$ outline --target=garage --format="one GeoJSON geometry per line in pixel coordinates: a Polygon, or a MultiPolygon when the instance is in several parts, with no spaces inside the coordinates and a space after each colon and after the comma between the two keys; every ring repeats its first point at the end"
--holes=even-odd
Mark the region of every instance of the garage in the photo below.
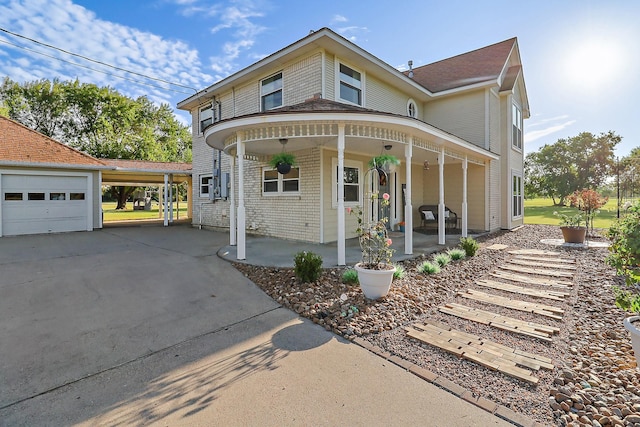
{"type": "Polygon", "coordinates": [[[41,174],[35,175],[10,173],[0,175],[1,179],[0,186],[2,193],[1,207],[2,215],[2,234],[6,236],[16,235],[93,230],[91,207],[92,191],[91,175],[81,173],[68,175],[60,174],[41,174]]]}

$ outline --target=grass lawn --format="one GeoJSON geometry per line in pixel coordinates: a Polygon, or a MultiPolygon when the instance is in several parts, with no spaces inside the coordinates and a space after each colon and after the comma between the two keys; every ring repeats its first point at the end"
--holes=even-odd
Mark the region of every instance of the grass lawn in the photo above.
{"type": "MultiPolygon", "coordinates": [[[[154,219],[160,219],[158,212],[158,204],[154,202],[152,205],[152,209],[148,211],[142,210],[133,210],[134,202],[127,202],[127,209],[123,210],[115,210],[116,202],[103,202],[102,207],[104,215],[103,220],[105,222],[114,221],[131,220],[154,219]]],[[[180,202],[180,218],[187,218],[187,202],[180,202]]],[[[177,204],[174,202],[174,219],[177,211],[177,204]]]]}
{"type": "MultiPolygon", "coordinates": [[[[561,206],[554,206],[551,199],[538,198],[534,199],[525,199],[524,203],[525,217],[525,224],[540,224],[559,225],[559,218],[553,214],[555,211],[569,215],[574,215],[579,212],[576,208],[565,207],[561,206]]],[[[600,213],[596,214],[594,221],[594,228],[609,228],[611,224],[617,217],[617,199],[610,198],[607,204],[600,209],[600,213]]]]}

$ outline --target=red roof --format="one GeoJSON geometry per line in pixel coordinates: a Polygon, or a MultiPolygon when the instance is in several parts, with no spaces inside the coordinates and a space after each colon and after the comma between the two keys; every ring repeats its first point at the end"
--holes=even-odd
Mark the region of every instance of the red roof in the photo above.
{"type": "MultiPolygon", "coordinates": [[[[516,37],[508,40],[440,61],[413,69],[413,80],[434,93],[469,85],[495,80],[499,77],[516,42],[516,37]]],[[[405,70],[405,74],[410,73],[405,70]]]]}
{"type": "Polygon", "coordinates": [[[92,166],[100,168],[106,166],[103,162],[35,131],[13,120],[0,116],[0,162],[12,162],[24,164],[54,164],[76,166],[92,166]]]}

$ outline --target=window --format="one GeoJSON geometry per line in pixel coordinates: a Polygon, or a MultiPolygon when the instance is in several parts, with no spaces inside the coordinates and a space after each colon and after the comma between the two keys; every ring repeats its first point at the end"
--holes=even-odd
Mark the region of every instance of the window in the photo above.
{"type": "Polygon", "coordinates": [[[271,194],[275,195],[280,194],[295,194],[299,193],[300,170],[296,167],[292,167],[289,173],[285,175],[280,174],[274,169],[267,168],[263,169],[263,194],[271,194]]]}
{"type": "Polygon", "coordinates": [[[521,175],[514,174],[512,182],[513,187],[512,188],[513,200],[512,205],[512,215],[514,218],[523,216],[523,208],[522,185],[522,179],[521,175]]]}
{"type": "Polygon", "coordinates": [[[340,99],[357,105],[362,105],[362,80],[361,73],[350,68],[343,64],[339,64],[339,95],[340,99]]]}
{"type": "Polygon", "coordinates": [[[49,200],[66,200],[66,193],[52,192],[51,191],[49,200]]]}
{"type": "Polygon", "coordinates": [[[213,180],[212,174],[207,174],[209,175],[200,175],[200,197],[209,197],[210,188],[210,184],[212,184],[212,178],[213,180]]]}
{"type": "Polygon", "coordinates": [[[21,193],[5,193],[4,200],[7,201],[22,201],[23,199],[23,194],[21,193]]]}
{"type": "Polygon", "coordinates": [[[85,193],[70,193],[70,200],[85,200],[85,193]]]}
{"type": "Polygon", "coordinates": [[[283,86],[282,71],[280,73],[261,81],[261,111],[267,111],[276,108],[281,107],[283,104],[282,90],[283,86]]]}
{"type": "Polygon", "coordinates": [[[32,201],[36,201],[45,200],[45,193],[28,193],[28,200],[32,201]]]}
{"type": "Polygon", "coordinates": [[[200,131],[201,133],[209,126],[213,124],[214,119],[213,108],[213,104],[212,103],[200,108],[199,118],[200,124],[200,131]]]}
{"type": "MultiPolygon", "coordinates": [[[[357,206],[361,204],[360,177],[361,173],[362,163],[348,160],[344,160],[344,172],[343,176],[344,184],[344,202],[346,206],[357,206]]],[[[335,185],[332,185],[332,206],[337,208],[337,188],[339,183],[338,176],[338,169],[337,158],[332,158],[332,181],[335,185]]]]}
{"type": "Polygon", "coordinates": [[[512,115],[512,128],[513,132],[512,139],[512,145],[518,149],[522,149],[522,114],[520,110],[517,105],[513,104],[512,115]]]}
{"type": "Polygon", "coordinates": [[[415,101],[414,101],[411,99],[410,99],[407,104],[407,113],[409,117],[413,118],[417,118],[417,107],[415,101]]]}

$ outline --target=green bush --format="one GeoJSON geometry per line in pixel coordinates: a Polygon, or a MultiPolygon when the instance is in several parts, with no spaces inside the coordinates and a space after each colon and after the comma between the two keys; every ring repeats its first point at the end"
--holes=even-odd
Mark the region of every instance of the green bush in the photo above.
{"type": "Polygon", "coordinates": [[[451,259],[451,260],[456,261],[460,260],[466,257],[466,253],[463,249],[454,248],[449,250],[448,249],[447,253],[451,259]]]}
{"type": "Polygon", "coordinates": [[[466,256],[470,257],[474,256],[479,248],[479,246],[478,242],[474,239],[470,237],[462,237],[460,240],[460,245],[465,252],[466,256]]]}
{"type": "Polygon", "coordinates": [[[436,274],[440,272],[441,271],[440,267],[437,263],[433,263],[428,261],[424,262],[418,266],[418,271],[424,274],[436,274]]]}
{"type": "Polygon", "coordinates": [[[322,257],[312,252],[303,251],[296,254],[294,258],[294,269],[296,277],[303,283],[316,281],[320,276],[322,272],[322,257]]]}
{"type": "Polygon", "coordinates": [[[614,286],[614,291],[616,298],[616,305],[621,308],[627,311],[636,313],[640,312],[640,296],[637,291],[637,284],[640,283],[640,200],[633,204],[621,218],[613,223],[609,230],[608,235],[611,241],[609,249],[611,252],[607,258],[607,263],[616,269],[617,273],[625,278],[625,284],[632,290],[623,290],[614,286]]]}
{"type": "Polygon", "coordinates": [[[405,270],[403,266],[399,264],[395,264],[396,269],[394,273],[393,278],[395,280],[404,278],[406,274],[405,270]]]}
{"type": "Polygon", "coordinates": [[[448,264],[451,262],[451,257],[446,253],[440,253],[436,255],[435,255],[433,259],[441,268],[443,268],[448,264]]]}
{"type": "Polygon", "coordinates": [[[348,268],[350,269],[345,270],[342,275],[342,283],[355,285],[359,283],[357,271],[352,268],[348,268]]]}

